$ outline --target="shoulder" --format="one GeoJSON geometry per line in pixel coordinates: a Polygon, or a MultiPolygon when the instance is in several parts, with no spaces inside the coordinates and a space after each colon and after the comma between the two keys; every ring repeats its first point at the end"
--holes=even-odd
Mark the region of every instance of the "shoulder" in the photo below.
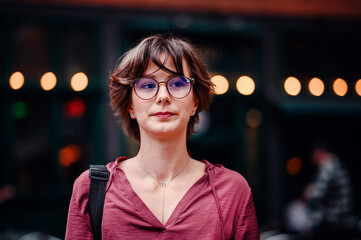
{"type": "Polygon", "coordinates": [[[215,192],[218,197],[223,211],[230,213],[230,216],[234,216],[228,221],[231,221],[230,225],[238,224],[238,222],[241,217],[252,216],[252,218],[255,218],[255,214],[251,189],[248,183],[244,177],[239,173],[233,170],[226,168],[221,165],[214,165],[206,163],[207,167],[207,171],[209,175],[210,184],[213,184],[215,192]]]}
{"type": "Polygon", "coordinates": [[[89,170],[86,170],[76,179],[73,186],[73,190],[72,197],[77,203],[82,205],[81,203],[88,200],[88,194],[90,186],[89,170]]]}
{"type": "Polygon", "coordinates": [[[222,165],[217,164],[213,165],[207,162],[205,167],[209,169],[208,171],[210,175],[209,177],[211,178],[215,185],[218,190],[217,191],[232,192],[245,196],[247,198],[250,194],[251,196],[251,190],[247,181],[241,174],[233,170],[227,168],[222,165]]]}
{"type": "MultiPolygon", "coordinates": [[[[76,179],[74,183],[73,188],[72,198],[77,202],[82,205],[83,202],[87,202],[89,194],[90,184],[91,180],[89,176],[89,169],[87,169],[76,179]]],[[[117,164],[117,161],[106,164],[107,168],[110,173],[111,176],[117,164]]],[[[107,182],[109,183],[111,179],[107,182]]]]}
{"type": "Polygon", "coordinates": [[[241,185],[248,186],[248,184],[245,178],[239,173],[233,170],[227,168],[222,165],[219,164],[213,165],[211,163],[209,167],[207,163],[207,167],[214,173],[212,174],[216,182],[224,182],[226,181],[231,183],[232,184],[237,184],[241,185]]]}
{"type": "Polygon", "coordinates": [[[86,170],[76,179],[73,185],[73,189],[71,199],[69,210],[70,213],[71,209],[76,209],[73,211],[79,211],[83,214],[87,213],[87,208],[89,193],[90,183],[89,174],[89,170],[86,170]]]}

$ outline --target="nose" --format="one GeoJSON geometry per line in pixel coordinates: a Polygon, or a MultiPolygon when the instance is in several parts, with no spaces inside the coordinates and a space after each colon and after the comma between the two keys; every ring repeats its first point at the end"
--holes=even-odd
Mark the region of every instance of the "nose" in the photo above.
{"type": "Polygon", "coordinates": [[[159,103],[168,103],[168,105],[171,101],[171,98],[166,86],[166,82],[158,82],[159,86],[158,93],[157,92],[156,102],[159,103]]]}

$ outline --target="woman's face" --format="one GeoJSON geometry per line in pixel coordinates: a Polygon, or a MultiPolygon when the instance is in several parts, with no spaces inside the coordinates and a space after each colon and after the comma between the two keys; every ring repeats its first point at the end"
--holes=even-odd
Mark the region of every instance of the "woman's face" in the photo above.
{"type": "MultiPolygon", "coordinates": [[[[129,112],[131,118],[136,119],[138,123],[140,131],[141,141],[143,136],[148,136],[156,138],[167,138],[184,135],[185,138],[187,131],[187,125],[191,116],[194,116],[199,102],[194,98],[193,89],[190,92],[186,97],[179,99],[173,98],[169,93],[165,84],[164,83],[160,83],[157,95],[151,99],[147,100],[143,100],[136,95],[133,87],[132,94],[132,103],[129,112]]],[[[161,69],[160,69],[150,60],[148,66],[143,75],[144,76],[151,77],[159,82],[165,82],[174,75],[161,69]]],[[[175,72],[177,72],[172,59],[169,55],[165,67],[175,72]]],[[[185,60],[183,58],[183,68],[185,76],[186,77],[190,78],[190,71],[185,60]]],[[[166,58],[166,55],[161,53],[160,57],[163,62],[166,58]]]]}

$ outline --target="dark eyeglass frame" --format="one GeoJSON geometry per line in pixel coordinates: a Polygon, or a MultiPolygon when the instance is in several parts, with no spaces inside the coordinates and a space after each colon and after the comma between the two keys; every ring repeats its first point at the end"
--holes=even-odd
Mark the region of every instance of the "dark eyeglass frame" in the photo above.
{"type": "Polygon", "coordinates": [[[192,89],[193,85],[195,81],[195,78],[190,78],[183,76],[172,76],[166,81],[158,81],[153,78],[149,77],[142,77],[132,80],[128,81],[130,82],[130,86],[133,88],[137,81],[138,81],[145,78],[150,79],[155,81],[157,85],[157,90],[153,96],[149,98],[143,98],[138,95],[136,88],[134,88],[134,91],[135,93],[140,99],[145,100],[149,100],[154,98],[158,94],[161,82],[162,83],[164,83],[168,92],[169,95],[173,98],[178,99],[182,99],[188,96],[192,89]],[[175,77],[179,77],[187,79],[190,83],[191,85],[188,92],[185,96],[181,97],[176,97],[174,96],[170,93],[168,83],[170,79],[177,78],[175,77]]]}

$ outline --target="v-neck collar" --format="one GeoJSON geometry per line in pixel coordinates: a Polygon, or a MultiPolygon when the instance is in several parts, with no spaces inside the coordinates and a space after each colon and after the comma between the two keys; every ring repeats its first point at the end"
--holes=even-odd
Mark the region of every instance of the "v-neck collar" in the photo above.
{"type": "Polygon", "coordinates": [[[121,186],[125,192],[128,199],[135,207],[139,211],[142,216],[148,223],[154,227],[161,229],[166,230],[170,228],[175,225],[179,217],[184,211],[188,204],[200,191],[204,187],[207,182],[208,176],[206,169],[209,164],[207,161],[203,160],[206,165],[205,171],[203,176],[194,183],[187,191],[178,203],[165,225],[163,225],[148,207],[141,199],[133,189],[130,183],[127,178],[125,173],[118,165],[119,162],[129,158],[118,158],[116,161],[115,168],[120,172],[120,178],[121,186]]]}

